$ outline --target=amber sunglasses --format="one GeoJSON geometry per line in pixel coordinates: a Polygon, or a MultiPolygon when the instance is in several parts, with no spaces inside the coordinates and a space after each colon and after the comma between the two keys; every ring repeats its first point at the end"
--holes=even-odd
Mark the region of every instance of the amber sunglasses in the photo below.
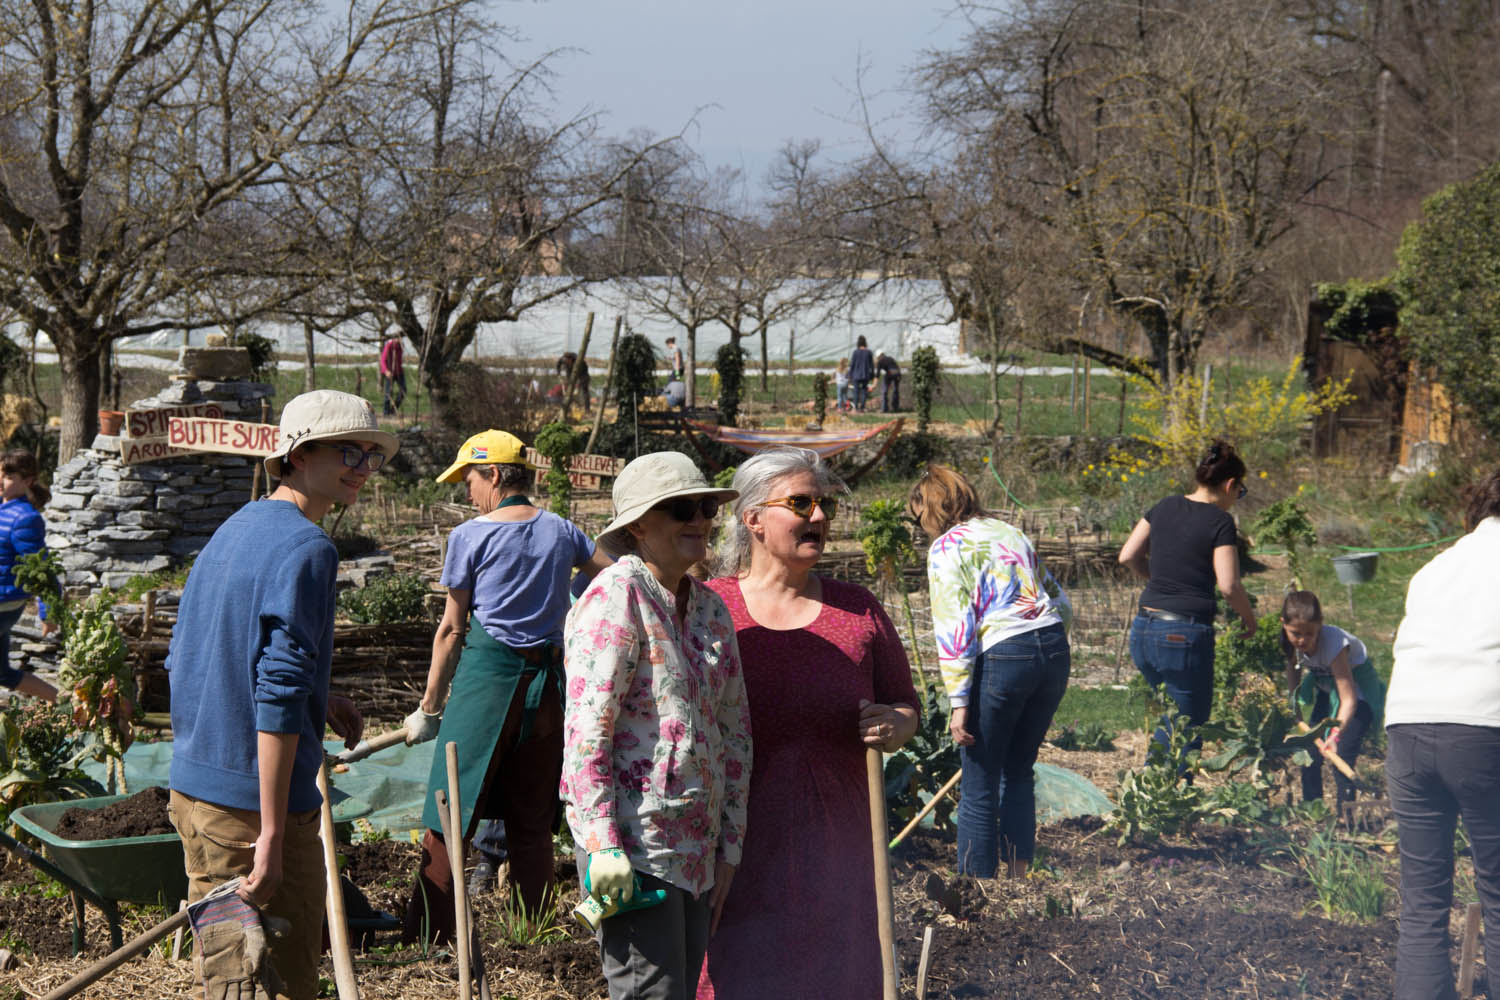
{"type": "Polygon", "coordinates": [[[787,508],[800,518],[811,519],[815,507],[820,508],[826,518],[831,519],[837,515],[839,500],[834,496],[813,496],[802,494],[797,494],[761,502],[758,506],[779,506],[787,508]]]}

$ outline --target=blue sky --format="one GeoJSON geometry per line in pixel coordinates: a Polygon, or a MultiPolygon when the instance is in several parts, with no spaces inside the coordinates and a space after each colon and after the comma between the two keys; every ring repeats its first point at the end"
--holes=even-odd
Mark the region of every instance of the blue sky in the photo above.
{"type": "Polygon", "coordinates": [[[687,138],[711,164],[744,168],[754,189],[786,139],[821,138],[826,156],[837,160],[859,152],[861,135],[855,123],[855,86],[860,64],[866,65],[865,86],[888,133],[912,133],[891,118],[902,114],[906,98],[896,92],[923,49],[951,47],[962,36],[962,25],[945,0],[874,3],[864,0],[588,0],[510,0],[493,8],[497,18],[522,34],[522,44],[507,47],[514,57],[530,58],[552,49],[570,49],[552,62],[559,115],[587,108],[605,112],[605,134],[623,135],[640,126],[662,135],[677,133],[696,114],[698,122],[687,138]]]}

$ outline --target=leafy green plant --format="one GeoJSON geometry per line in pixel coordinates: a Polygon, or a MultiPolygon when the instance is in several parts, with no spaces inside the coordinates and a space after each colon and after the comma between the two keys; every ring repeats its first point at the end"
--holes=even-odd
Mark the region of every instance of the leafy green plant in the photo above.
{"type": "Polygon", "coordinates": [[[1197,823],[1216,814],[1216,808],[1202,788],[1190,781],[1190,776],[1198,771],[1198,751],[1188,748],[1196,734],[1184,716],[1178,716],[1170,730],[1168,746],[1154,739],[1149,742],[1145,766],[1124,773],[1117,791],[1117,805],[1106,821],[1106,828],[1119,832],[1119,845],[1134,841],[1151,843],[1163,837],[1188,833],[1197,823]]]}
{"type": "Polygon", "coordinates": [[[744,354],[737,344],[729,343],[722,346],[717,350],[715,368],[719,380],[718,419],[722,426],[736,426],[742,395],[744,376],[744,354]]]}
{"type": "Polygon", "coordinates": [[[889,588],[895,588],[900,592],[910,639],[912,656],[919,671],[924,671],[914,617],[903,573],[905,567],[917,558],[911,533],[907,524],[904,504],[897,500],[876,500],[864,509],[856,534],[865,552],[868,571],[889,588]]]}
{"type": "Polygon", "coordinates": [[[933,401],[935,397],[939,373],[939,359],[936,350],[930,345],[923,345],[913,352],[910,364],[913,380],[913,391],[917,416],[917,429],[919,433],[926,433],[930,424],[933,401]]]}
{"type": "MultiPolygon", "coordinates": [[[[949,731],[951,709],[946,695],[938,684],[930,683],[925,686],[923,711],[917,731],[900,749],[886,759],[884,771],[889,818],[894,824],[905,825],[961,767],[960,755],[949,731]]],[[[935,828],[942,829],[949,825],[956,803],[957,795],[951,793],[934,808],[932,815],[935,828]]]]}
{"type": "Polygon", "coordinates": [[[533,444],[536,450],[551,462],[543,481],[547,494],[551,511],[565,518],[571,514],[571,481],[568,475],[569,460],[579,451],[580,445],[577,434],[566,423],[554,422],[542,427],[535,436],[533,444]]]}
{"type": "Polygon", "coordinates": [[[396,573],[377,577],[364,587],[346,591],[338,598],[338,611],[343,617],[360,624],[392,624],[427,620],[426,597],[429,591],[427,583],[418,573],[396,573]]]}
{"type": "Polygon", "coordinates": [[[1302,589],[1303,572],[1299,547],[1303,546],[1310,547],[1317,543],[1317,533],[1306,511],[1293,495],[1270,504],[1258,514],[1252,524],[1252,531],[1260,542],[1283,546],[1286,550],[1289,564],[1292,574],[1292,588],[1298,590],[1302,589]]]}
{"type": "Polygon", "coordinates": [[[76,729],[66,708],[53,706],[37,698],[14,702],[0,710],[0,819],[7,817],[12,810],[28,804],[103,795],[106,790],[82,770],[83,761],[97,756],[95,738],[90,734],[76,729]]]}
{"type": "Polygon", "coordinates": [[[49,548],[18,557],[13,568],[13,578],[20,589],[39,598],[48,606],[47,620],[57,627],[59,641],[65,641],[72,627],[72,604],[63,598],[61,587],[63,572],[57,553],[49,548]]]}
{"type": "MultiPolygon", "coordinates": [[[[1383,912],[1387,891],[1382,864],[1368,857],[1360,847],[1338,837],[1335,825],[1331,823],[1310,835],[1305,845],[1289,839],[1285,850],[1312,885],[1316,894],[1318,905],[1328,917],[1344,916],[1361,921],[1377,920],[1383,912]]],[[[1287,875],[1267,863],[1266,868],[1287,875]]]]}
{"type": "Polygon", "coordinates": [[[1221,717],[1230,712],[1229,704],[1252,678],[1280,679],[1285,665],[1285,659],[1280,645],[1281,629],[1279,613],[1258,618],[1256,632],[1249,638],[1242,638],[1238,618],[1216,637],[1214,666],[1215,674],[1214,717],[1221,717]]]}
{"type": "Polygon", "coordinates": [[[124,637],[113,618],[107,592],[96,595],[71,617],[71,627],[63,641],[63,651],[58,671],[58,702],[71,710],[74,726],[96,737],[113,782],[120,793],[126,793],[122,756],[133,740],[132,719],[137,709],[137,693],[134,675],[128,664],[124,637]]]}
{"type": "Polygon", "coordinates": [[[560,899],[556,893],[551,893],[541,912],[533,914],[517,902],[500,907],[497,917],[493,923],[503,941],[522,947],[546,945],[569,939],[570,935],[563,925],[560,912],[560,899]]]}
{"type": "Polygon", "coordinates": [[[1203,769],[1212,772],[1222,771],[1252,779],[1291,764],[1304,767],[1310,764],[1318,735],[1314,731],[1299,735],[1294,729],[1297,718],[1282,700],[1245,699],[1233,719],[1207,722],[1198,731],[1205,740],[1217,741],[1220,745],[1216,753],[1199,761],[1203,769]]]}
{"type": "Polygon", "coordinates": [[[813,377],[812,386],[813,408],[813,415],[815,423],[821,426],[826,418],[828,395],[828,377],[826,372],[819,372],[813,377]]]}
{"type": "Polygon", "coordinates": [[[634,427],[639,400],[656,394],[656,353],[649,339],[639,334],[631,333],[621,337],[616,349],[613,387],[618,409],[616,425],[628,430],[634,427]]]}
{"type": "Polygon", "coordinates": [[[1115,733],[1107,726],[1098,722],[1080,723],[1075,722],[1062,727],[1049,738],[1049,742],[1059,749],[1067,751],[1085,751],[1104,752],[1113,750],[1115,733]]]}
{"type": "Polygon", "coordinates": [[[270,382],[274,380],[278,368],[276,356],[277,341],[253,332],[241,331],[235,337],[235,346],[245,348],[250,355],[252,380],[258,382],[270,382]]]}

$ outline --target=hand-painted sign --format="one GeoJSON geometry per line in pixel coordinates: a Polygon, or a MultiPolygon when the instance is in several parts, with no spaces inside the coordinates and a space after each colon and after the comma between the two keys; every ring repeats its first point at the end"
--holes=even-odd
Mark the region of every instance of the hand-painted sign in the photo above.
{"type": "MultiPolygon", "coordinates": [[[[582,454],[571,457],[568,464],[570,473],[586,473],[596,476],[615,476],[627,464],[625,459],[593,454],[582,454]]],[[[529,446],[526,450],[526,460],[539,470],[549,469],[552,464],[551,460],[529,446]]]]}
{"type": "Polygon", "coordinates": [[[135,439],[156,438],[165,439],[168,433],[168,425],[171,417],[203,417],[217,419],[223,418],[222,406],[216,402],[187,405],[129,410],[127,414],[125,424],[126,437],[135,439]]]}
{"type": "Polygon", "coordinates": [[[207,452],[265,457],[275,451],[279,440],[279,429],[278,425],[194,417],[175,417],[170,420],[168,442],[171,447],[197,452],[207,452]]]}

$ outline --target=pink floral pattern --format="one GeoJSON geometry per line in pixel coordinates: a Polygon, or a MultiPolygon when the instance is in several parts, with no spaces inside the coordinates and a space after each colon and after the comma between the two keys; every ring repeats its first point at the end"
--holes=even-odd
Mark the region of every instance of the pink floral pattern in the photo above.
{"type": "Polygon", "coordinates": [[[596,576],[570,613],[565,630],[568,695],[561,793],[575,842],[586,853],[614,846],[625,850],[635,868],[698,894],[713,886],[715,860],[740,864],[751,763],[750,719],[733,621],[721,597],[694,580],[681,637],[672,619],[675,599],[633,554],[596,576]]]}

